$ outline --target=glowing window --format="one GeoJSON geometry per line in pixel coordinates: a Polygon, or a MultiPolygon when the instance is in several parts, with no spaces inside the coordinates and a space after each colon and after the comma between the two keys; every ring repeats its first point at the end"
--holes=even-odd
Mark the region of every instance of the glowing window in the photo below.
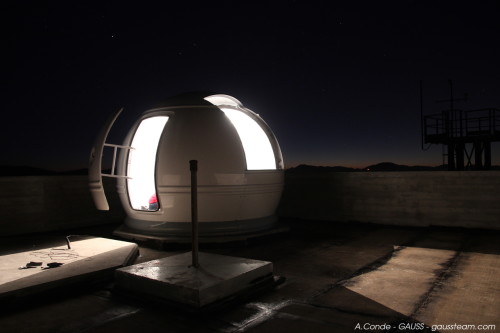
{"type": "Polygon", "coordinates": [[[276,161],[271,143],[267,135],[259,124],[247,114],[239,110],[221,107],[221,109],[230,120],[234,126],[241,140],[245,154],[247,167],[248,170],[263,170],[276,169],[276,161]]]}
{"type": "Polygon", "coordinates": [[[168,120],[168,116],[158,116],[149,118],[143,120],[138,127],[132,140],[131,147],[128,158],[127,175],[128,177],[127,182],[129,199],[133,209],[140,210],[153,211],[158,210],[158,204],[156,195],[155,176],[156,155],[160,137],[165,125],[168,120]]]}

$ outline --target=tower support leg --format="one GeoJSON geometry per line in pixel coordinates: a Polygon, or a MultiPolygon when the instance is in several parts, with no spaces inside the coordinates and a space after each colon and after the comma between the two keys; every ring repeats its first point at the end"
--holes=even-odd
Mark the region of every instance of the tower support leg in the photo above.
{"type": "Polygon", "coordinates": [[[448,159],[448,170],[455,170],[455,146],[453,143],[449,143],[451,144],[448,144],[448,149],[447,153],[448,159]]]}
{"type": "Polygon", "coordinates": [[[478,170],[482,170],[483,168],[482,158],[483,152],[483,146],[482,142],[474,142],[474,146],[475,160],[474,169],[478,170]]]}
{"type": "Polygon", "coordinates": [[[460,143],[456,145],[456,166],[457,170],[464,170],[464,156],[465,144],[461,143],[460,143]]]}
{"type": "Polygon", "coordinates": [[[491,168],[491,142],[487,141],[489,142],[484,142],[484,169],[486,170],[490,170],[491,168]]]}

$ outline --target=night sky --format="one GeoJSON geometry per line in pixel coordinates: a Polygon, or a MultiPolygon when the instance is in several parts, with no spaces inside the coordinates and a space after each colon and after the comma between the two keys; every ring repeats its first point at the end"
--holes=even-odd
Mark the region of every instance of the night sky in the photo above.
{"type": "MultiPolygon", "coordinates": [[[[455,105],[462,110],[500,106],[500,1],[232,1],[132,2],[110,1],[11,1],[1,3],[2,29],[2,151],[0,164],[35,166],[59,171],[86,167],[91,146],[98,131],[110,114],[121,107],[126,108],[111,134],[110,141],[118,144],[138,115],[165,98],[187,91],[207,90],[231,95],[262,116],[274,131],[280,143],[287,167],[303,164],[362,167],[384,161],[412,165],[438,165],[442,163],[440,145],[421,152],[419,81],[423,82],[425,114],[436,113],[449,106],[434,101],[449,97],[448,79],[453,79],[456,98],[468,93],[469,101],[455,105]]],[[[500,143],[493,143],[493,164],[500,164],[500,143]]]]}

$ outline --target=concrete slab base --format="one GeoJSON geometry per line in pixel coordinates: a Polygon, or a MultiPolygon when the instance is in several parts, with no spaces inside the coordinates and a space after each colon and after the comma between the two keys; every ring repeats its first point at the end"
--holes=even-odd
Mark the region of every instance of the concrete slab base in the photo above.
{"type": "Polygon", "coordinates": [[[76,290],[84,284],[92,284],[98,281],[112,280],[114,269],[133,263],[138,254],[138,246],[134,243],[96,237],[89,237],[72,242],[69,249],[65,239],[51,247],[39,248],[30,248],[12,253],[7,253],[0,256],[0,302],[19,301],[32,296],[63,289],[72,288],[76,290]]]}
{"type": "Polygon", "coordinates": [[[175,304],[188,309],[200,309],[221,302],[266,285],[274,284],[273,266],[271,262],[248,259],[200,252],[199,257],[200,268],[191,267],[191,252],[185,253],[118,269],[115,273],[115,287],[119,292],[157,300],[167,303],[175,304]]]}

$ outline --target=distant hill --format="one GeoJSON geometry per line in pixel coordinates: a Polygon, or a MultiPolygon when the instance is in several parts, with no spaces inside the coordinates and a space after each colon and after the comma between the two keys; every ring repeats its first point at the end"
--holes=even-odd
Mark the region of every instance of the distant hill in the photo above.
{"type": "MultiPolygon", "coordinates": [[[[337,166],[324,166],[300,165],[296,167],[290,168],[286,170],[287,174],[310,172],[320,173],[331,172],[388,172],[415,171],[441,171],[446,170],[446,166],[413,166],[401,165],[390,162],[383,162],[377,164],[371,165],[361,169],[356,168],[352,168],[337,166]]],[[[492,166],[490,170],[500,170],[500,166],[492,166]]]]}
{"type": "Polygon", "coordinates": [[[54,175],[57,173],[56,172],[40,168],[33,167],[27,166],[14,166],[0,165],[0,176],[35,176],[50,175],[54,175]]]}
{"type": "Polygon", "coordinates": [[[377,164],[371,165],[361,169],[337,166],[322,166],[300,165],[296,167],[288,169],[286,173],[303,172],[315,172],[319,173],[324,172],[362,172],[371,171],[375,172],[384,171],[428,171],[443,170],[442,166],[431,167],[427,166],[412,166],[400,165],[390,162],[383,162],[377,164]]]}
{"type": "Polygon", "coordinates": [[[349,172],[362,171],[359,169],[351,168],[347,167],[335,166],[316,166],[301,164],[296,167],[290,168],[286,170],[287,173],[302,172],[349,172]]]}
{"type": "Polygon", "coordinates": [[[20,166],[0,165],[0,177],[17,176],[44,176],[67,175],[88,175],[88,169],[81,169],[73,170],[58,172],[41,168],[26,166],[20,166]]]}
{"type": "Polygon", "coordinates": [[[58,172],[57,175],[88,175],[88,170],[87,168],[84,168],[80,169],[66,171],[58,172]]]}
{"type": "MultiPolygon", "coordinates": [[[[448,170],[446,165],[433,166],[435,167],[429,166],[412,166],[400,165],[390,162],[384,162],[373,165],[371,165],[363,169],[363,171],[439,171],[448,170]]],[[[490,170],[500,170],[500,166],[493,165],[490,170]]]]}
{"type": "Polygon", "coordinates": [[[428,166],[413,166],[401,165],[390,162],[383,162],[373,165],[371,165],[363,169],[365,171],[430,171],[443,170],[443,166],[438,166],[434,167],[428,166]]]}

